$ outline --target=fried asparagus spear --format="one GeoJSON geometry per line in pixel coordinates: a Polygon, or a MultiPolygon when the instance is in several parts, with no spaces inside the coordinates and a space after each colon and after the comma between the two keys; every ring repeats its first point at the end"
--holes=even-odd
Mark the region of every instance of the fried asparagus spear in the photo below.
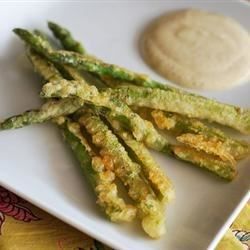
{"type": "Polygon", "coordinates": [[[185,95],[182,93],[160,90],[162,89],[154,89],[142,87],[132,86],[125,86],[113,89],[112,90],[112,95],[117,98],[123,101],[128,105],[142,107],[147,107],[152,109],[156,109],[169,112],[180,113],[189,117],[197,118],[202,119],[206,119],[212,122],[214,121],[223,125],[230,126],[233,128],[237,129],[243,133],[249,133],[247,132],[250,128],[250,111],[246,110],[230,105],[222,104],[210,99],[205,99],[204,98],[205,102],[200,102],[200,100],[195,98],[191,95],[185,95]],[[245,128],[239,128],[243,125],[245,128]]]}
{"type": "Polygon", "coordinates": [[[33,124],[42,123],[52,119],[53,118],[66,115],[71,114],[75,112],[83,105],[83,101],[81,99],[73,98],[64,98],[66,99],[56,100],[50,100],[45,103],[39,110],[33,110],[27,111],[19,115],[11,117],[6,119],[0,123],[0,130],[4,130],[21,128],[25,126],[33,124]]]}
{"type": "Polygon", "coordinates": [[[140,174],[140,166],[131,160],[123,146],[119,142],[117,138],[102,121],[98,116],[87,113],[81,117],[79,121],[81,125],[85,127],[88,133],[92,135],[92,141],[100,150],[100,155],[104,157],[110,157],[115,173],[127,188],[129,196],[136,202],[139,214],[142,219],[142,226],[145,232],[155,239],[165,233],[165,229],[164,224],[165,220],[164,215],[164,210],[162,206],[158,201],[154,193],[146,183],[140,174]]]}
{"type": "Polygon", "coordinates": [[[141,167],[144,174],[155,192],[160,200],[167,203],[173,200],[175,196],[173,187],[172,183],[168,177],[164,173],[159,166],[155,161],[143,143],[136,141],[130,132],[125,130],[119,122],[111,118],[107,115],[106,117],[113,128],[115,132],[125,143],[129,148],[132,153],[133,158],[139,163],[141,167]]]}
{"type": "Polygon", "coordinates": [[[234,157],[230,154],[229,149],[220,141],[216,139],[218,138],[207,138],[202,135],[198,135],[189,133],[187,133],[176,137],[177,141],[194,148],[198,150],[199,151],[203,151],[209,154],[215,155],[220,157],[223,161],[230,161],[234,166],[236,163],[236,161],[234,157]]]}
{"type": "Polygon", "coordinates": [[[147,86],[139,91],[137,86],[127,87],[122,87],[117,91],[116,95],[120,96],[132,105],[137,103],[137,105],[150,107],[172,112],[180,113],[191,117],[209,120],[237,129],[243,133],[250,134],[250,111],[238,107],[217,102],[217,101],[209,99],[170,87],[158,88],[148,88],[149,86],[160,85],[145,75],[138,74],[120,67],[112,64],[108,64],[89,56],[67,51],[57,51],[49,50],[43,43],[39,37],[23,29],[15,29],[14,32],[34,49],[45,56],[50,60],[57,63],[65,64],[94,73],[100,76],[108,76],[123,81],[131,82],[141,86],[147,86]]]}
{"type": "MultiPolygon", "coordinates": [[[[182,115],[162,111],[158,110],[153,110],[151,114],[156,124],[160,129],[164,129],[171,132],[175,134],[180,142],[188,144],[194,147],[203,148],[206,152],[210,152],[223,158],[230,160],[232,158],[236,160],[240,160],[250,154],[250,146],[247,142],[238,140],[226,135],[224,132],[216,128],[208,126],[196,119],[180,116],[182,115]]],[[[150,113],[149,110],[145,111],[150,113]]]]}
{"type": "Polygon", "coordinates": [[[106,160],[101,157],[96,155],[88,144],[88,143],[82,135],[81,133],[79,124],[72,122],[67,119],[61,117],[56,119],[56,123],[60,126],[61,130],[66,142],[68,143],[77,159],[85,175],[95,192],[97,197],[97,203],[102,209],[111,221],[118,222],[123,222],[130,221],[134,219],[136,214],[136,208],[131,205],[127,205],[122,198],[119,197],[117,187],[115,183],[114,184],[115,176],[113,170],[109,165],[106,160]]]}
{"type": "Polygon", "coordinates": [[[190,162],[198,165],[207,169],[211,171],[216,171],[217,175],[218,175],[226,179],[231,180],[235,177],[236,173],[235,165],[234,165],[229,161],[221,161],[221,159],[217,156],[213,155],[209,155],[204,152],[200,151],[197,152],[197,150],[187,146],[178,145],[174,145],[173,149],[176,155],[190,163],[190,162]]]}

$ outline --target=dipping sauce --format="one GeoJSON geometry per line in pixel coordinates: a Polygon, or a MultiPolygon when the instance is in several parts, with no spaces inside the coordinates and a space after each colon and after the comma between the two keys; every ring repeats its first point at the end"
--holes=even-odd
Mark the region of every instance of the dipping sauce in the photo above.
{"type": "Polygon", "coordinates": [[[176,83],[185,87],[210,90],[230,88],[250,79],[250,35],[242,26],[233,19],[219,14],[193,9],[188,9],[170,13],[155,20],[144,32],[141,43],[143,56],[148,64],[159,73],[166,78],[176,83]]]}

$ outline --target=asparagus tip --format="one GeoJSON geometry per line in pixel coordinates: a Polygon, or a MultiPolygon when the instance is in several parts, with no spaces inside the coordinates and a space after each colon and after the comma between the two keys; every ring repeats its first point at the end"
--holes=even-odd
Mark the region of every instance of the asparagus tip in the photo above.
{"type": "Polygon", "coordinates": [[[13,31],[16,35],[21,36],[28,33],[28,31],[24,29],[20,28],[14,28],[13,31]]]}
{"type": "Polygon", "coordinates": [[[30,44],[33,38],[37,36],[36,35],[27,30],[20,28],[14,28],[13,31],[15,34],[25,42],[29,44],[30,44]]]}
{"type": "Polygon", "coordinates": [[[57,24],[51,21],[46,22],[48,23],[48,27],[52,30],[55,28],[57,28],[61,27],[57,24]]]}

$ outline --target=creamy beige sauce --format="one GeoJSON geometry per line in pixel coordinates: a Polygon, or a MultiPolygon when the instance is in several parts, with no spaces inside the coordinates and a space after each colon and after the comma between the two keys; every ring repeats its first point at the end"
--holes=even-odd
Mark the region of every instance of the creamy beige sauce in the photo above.
{"type": "Polygon", "coordinates": [[[201,89],[223,89],[238,85],[246,80],[250,79],[250,34],[234,20],[231,18],[217,14],[191,9],[174,12],[166,15],[159,18],[150,25],[143,34],[142,43],[142,52],[144,57],[148,64],[164,77],[176,83],[186,87],[201,89]]]}

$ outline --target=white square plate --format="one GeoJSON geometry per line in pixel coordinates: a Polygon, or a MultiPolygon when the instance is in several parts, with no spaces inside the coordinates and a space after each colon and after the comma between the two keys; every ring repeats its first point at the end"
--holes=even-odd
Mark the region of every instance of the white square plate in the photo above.
{"type": "MultiPolygon", "coordinates": [[[[136,250],[160,249],[181,250],[191,250],[213,248],[249,197],[250,161],[245,159],[239,166],[239,174],[235,181],[228,183],[205,171],[198,168],[155,153],[154,156],[173,181],[176,189],[176,199],[169,207],[167,211],[167,234],[159,240],[152,240],[145,236],[138,225],[117,225],[109,222],[100,214],[95,202],[94,196],[83,178],[76,162],[67,146],[63,142],[59,132],[55,127],[49,124],[42,124],[11,131],[0,132],[0,157],[1,161],[0,184],[8,188],[52,214],[79,229],[117,249],[136,250]]],[[[24,45],[11,31],[14,27],[35,28],[45,29],[47,20],[51,20],[68,27],[79,40],[83,41],[88,51],[106,60],[129,68],[136,71],[148,73],[158,80],[164,81],[145,64],[138,53],[138,38],[145,25],[157,16],[173,9],[188,7],[195,7],[207,10],[216,11],[233,17],[248,29],[250,24],[250,7],[239,2],[226,0],[222,1],[119,1],[48,2],[38,3],[31,2],[21,3],[0,3],[0,117],[2,118],[22,112],[28,109],[38,107],[41,103],[38,97],[39,87],[39,81],[24,55],[24,45]]],[[[250,83],[228,91],[216,92],[203,92],[202,94],[216,98],[221,101],[246,107],[250,107],[250,83]]]]}

